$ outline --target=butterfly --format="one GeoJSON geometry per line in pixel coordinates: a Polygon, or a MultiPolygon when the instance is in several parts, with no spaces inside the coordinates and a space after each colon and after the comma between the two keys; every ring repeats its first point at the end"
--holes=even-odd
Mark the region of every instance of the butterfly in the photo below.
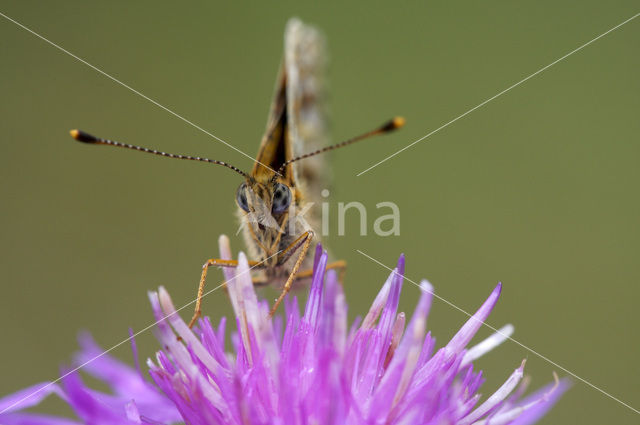
{"type": "MultiPolygon", "coordinates": [[[[79,130],[71,130],[72,138],[85,143],[120,147],[171,158],[205,162],[223,166],[242,176],[243,180],[236,191],[236,203],[253,275],[252,279],[256,285],[267,284],[281,288],[281,293],[272,306],[270,314],[273,315],[294,284],[307,280],[312,276],[313,259],[307,253],[319,243],[319,235],[314,231],[317,215],[312,207],[321,189],[327,185],[327,170],[319,154],[343,147],[369,137],[390,132],[404,126],[404,118],[395,117],[376,129],[336,144],[328,145],[324,70],[326,66],[325,42],[321,32],[293,17],[286,25],[284,41],[284,56],[277,80],[266,128],[252,170],[246,172],[226,162],[194,156],[168,153],[94,136],[79,130]]],[[[212,267],[238,267],[237,261],[211,258],[203,265],[194,315],[188,326],[192,327],[201,315],[201,305],[208,269],[212,267]]],[[[343,260],[327,264],[327,268],[343,269],[347,266],[343,260]]]]}

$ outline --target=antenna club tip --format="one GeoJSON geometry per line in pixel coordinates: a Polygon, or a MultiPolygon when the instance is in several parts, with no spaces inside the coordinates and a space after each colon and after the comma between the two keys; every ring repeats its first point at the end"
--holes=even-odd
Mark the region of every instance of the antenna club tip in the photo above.
{"type": "Polygon", "coordinates": [[[394,126],[396,129],[400,128],[404,126],[406,122],[405,118],[400,116],[395,116],[392,121],[394,126]]]}
{"type": "Polygon", "coordinates": [[[99,141],[96,137],[89,134],[83,131],[76,129],[70,130],[70,134],[75,140],[86,143],[95,143],[99,141]]]}
{"type": "Polygon", "coordinates": [[[383,132],[388,132],[393,131],[402,127],[403,127],[406,121],[403,117],[399,116],[395,117],[385,124],[384,124],[380,130],[383,132]]]}

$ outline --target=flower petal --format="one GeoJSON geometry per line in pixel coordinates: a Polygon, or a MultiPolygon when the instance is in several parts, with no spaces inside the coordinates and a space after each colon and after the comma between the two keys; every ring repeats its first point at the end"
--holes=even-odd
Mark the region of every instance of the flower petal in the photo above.
{"type": "Polygon", "coordinates": [[[64,399],[64,396],[60,388],[57,384],[50,382],[43,382],[26,388],[0,399],[0,415],[11,412],[20,410],[37,405],[45,398],[49,395],[53,393],[57,394],[64,399]]]}
{"type": "Polygon", "coordinates": [[[461,367],[464,367],[493,349],[498,346],[511,337],[514,331],[513,325],[507,324],[498,330],[492,335],[468,350],[465,354],[461,367]]]}
{"type": "Polygon", "coordinates": [[[468,425],[479,419],[496,407],[501,402],[514,390],[522,378],[524,367],[526,361],[524,359],[519,368],[516,369],[503,385],[482,404],[468,415],[458,421],[458,425],[468,425]]]}
{"type": "Polygon", "coordinates": [[[447,349],[454,353],[458,353],[462,351],[470,341],[478,330],[483,324],[494,307],[499,298],[503,284],[499,283],[492,292],[489,297],[470,319],[463,326],[450,341],[447,345],[447,349]]]}

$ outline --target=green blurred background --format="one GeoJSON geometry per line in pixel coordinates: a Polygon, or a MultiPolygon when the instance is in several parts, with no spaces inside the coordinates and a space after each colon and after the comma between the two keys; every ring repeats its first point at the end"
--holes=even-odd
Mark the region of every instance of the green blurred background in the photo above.
{"type": "MultiPolygon", "coordinates": [[[[369,236],[358,236],[356,215],[351,214],[346,237],[338,237],[335,219],[326,242],[335,257],[349,261],[346,287],[351,315],[365,311],[388,272],[355,251],[359,249],[391,266],[404,251],[410,279],[429,278],[439,295],[470,312],[479,306],[499,279],[506,285],[500,302],[488,321],[494,327],[513,322],[519,341],[636,408],[640,408],[640,348],[636,309],[639,295],[639,202],[640,18],[615,31],[359,178],[357,173],[637,13],[638,2],[455,2],[403,3],[235,5],[199,1],[187,7],[157,2],[13,2],[2,2],[2,12],[251,155],[258,149],[281,56],[284,24],[293,15],[320,27],[327,36],[331,58],[329,81],[333,141],[352,136],[395,115],[405,115],[408,125],[400,132],[327,155],[334,179],[330,197],[334,218],[338,202],[360,201],[369,208],[369,236]],[[395,201],[401,209],[401,236],[381,238],[371,232],[376,202],[395,201]]],[[[69,364],[79,330],[89,330],[105,348],[127,338],[127,328],[141,329],[152,322],[145,291],[166,284],[178,306],[193,299],[202,262],[217,254],[217,236],[229,233],[234,251],[244,248],[236,232],[234,194],[240,179],[234,173],[215,167],[78,144],[67,135],[76,126],[106,137],[178,153],[190,153],[224,160],[248,170],[251,161],[6,20],[0,19],[2,145],[0,187],[3,360],[0,364],[0,395],[58,376],[59,366],[69,364]]],[[[576,380],[574,386],[542,423],[636,424],[637,414],[576,380]]],[[[534,388],[551,381],[553,366],[510,341],[480,361],[488,380],[482,392],[488,396],[525,357],[534,388]]],[[[443,345],[467,317],[436,299],[428,326],[443,345]]],[[[205,299],[205,313],[217,317],[231,312],[225,295],[219,291],[205,299]]],[[[156,347],[149,331],[138,338],[142,357],[151,356],[156,347]]],[[[401,306],[411,312],[419,290],[406,283],[401,306]]],[[[131,362],[127,343],[112,353],[131,362]]],[[[51,401],[46,410],[62,409],[51,401]]]]}

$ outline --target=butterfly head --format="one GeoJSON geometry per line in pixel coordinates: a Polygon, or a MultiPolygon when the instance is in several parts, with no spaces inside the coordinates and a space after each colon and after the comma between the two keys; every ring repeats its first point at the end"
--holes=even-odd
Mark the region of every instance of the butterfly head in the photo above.
{"type": "Polygon", "coordinates": [[[269,262],[277,260],[277,254],[280,240],[287,229],[287,221],[293,201],[293,190],[283,182],[269,179],[262,182],[250,177],[241,183],[236,192],[236,202],[243,215],[244,224],[249,230],[252,237],[261,249],[266,259],[270,258],[269,262]]]}

